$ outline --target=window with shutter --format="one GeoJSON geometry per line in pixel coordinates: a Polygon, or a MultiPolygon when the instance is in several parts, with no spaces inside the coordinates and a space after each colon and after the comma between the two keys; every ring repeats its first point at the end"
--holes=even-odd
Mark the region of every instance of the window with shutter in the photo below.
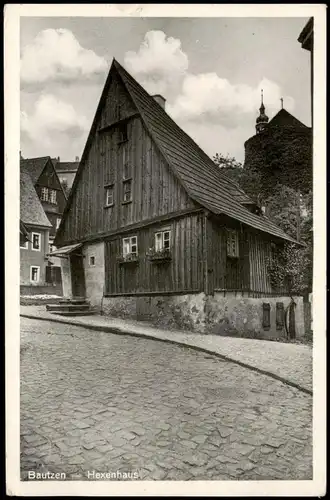
{"type": "Polygon", "coordinates": [[[281,302],[277,302],[276,305],[276,329],[278,330],[282,330],[284,326],[284,304],[281,302]]]}
{"type": "Polygon", "coordinates": [[[269,329],[271,325],[270,318],[270,304],[268,303],[263,303],[263,320],[262,324],[264,329],[269,329]]]}

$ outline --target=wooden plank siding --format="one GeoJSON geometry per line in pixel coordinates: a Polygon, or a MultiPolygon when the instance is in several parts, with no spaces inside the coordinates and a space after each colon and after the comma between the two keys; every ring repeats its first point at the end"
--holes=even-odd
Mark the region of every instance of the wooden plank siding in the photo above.
{"type": "Polygon", "coordinates": [[[186,192],[173,174],[152,140],[124,88],[114,79],[111,85],[108,98],[99,121],[99,130],[116,119],[128,119],[127,124],[128,141],[120,144],[118,127],[114,126],[95,134],[89,152],[74,193],[70,208],[63,227],[58,236],[58,244],[64,245],[78,241],[84,238],[112,231],[128,225],[155,217],[178,211],[197,207],[196,203],[190,200],[186,192]],[[124,165],[127,161],[132,179],[132,202],[123,204],[123,181],[124,165]],[[114,207],[104,208],[105,188],[107,184],[114,184],[114,207]],[[117,100],[120,106],[115,106],[117,100]]]}
{"type": "Polygon", "coordinates": [[[136,294],[146,293],[197,292],[203,290],[203,256],[201,243],[201,237],[203,213],[196,213],[172,221],[168,221],[164,224],[160,223],[150,227],[142,228],[125,236],[138,236],[138,251],[139,259],[138,263],[122,264],[118,263],[117,258],[122,253],[122,236],[120,235],[105,240],[105,295],[136,294]],[[172,260],[167,263],[157,264],[149,260],[146,254],[150,248],[154,247],[155,233],[165,227],[171,229],[172,245],[172,260]]]}
{"type": "MultiPolygon", "coordinates": [[[[267,272],[267,260],[271,255],[271,241],[260,234],[252,232],[246,227],[237,225],[239,244],[239,258],[236,259],[227,257],[227,236],[226,225],[219,221],[212,219],[209,223],[209,237],[212,241],[211,251],[212,255],[207,258],[209,262],[208,266],[212,273],[212,279],[214,291],[230,290],[251,292],[257,296],[268,296],[280,294],[286,294],[287,290],[273,290],[271,285],[269,276],[267,272]]],[[[208,287],[211,294],[212,292],[210,284],[211,279],[209,274],[208,283],[208,287]]]]}
{"type": "Polygon", "coordinates": [[[251,233],[250,232],[249,237],[250,272],[250,289],[256,292],[262,292],[268,294],[273,292],[269,276],[267,272],[267,261],[271,256],[271,242],[265,239],[261,239],[259,235],[251,233]]]}

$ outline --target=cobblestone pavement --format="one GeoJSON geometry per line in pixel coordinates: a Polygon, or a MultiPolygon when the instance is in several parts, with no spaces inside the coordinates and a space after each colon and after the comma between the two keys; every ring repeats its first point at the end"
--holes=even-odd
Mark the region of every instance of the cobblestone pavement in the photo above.
{"type": "Polygon", "coordinates": [[[65,472],[68,479],[93,479],[93,471],[102,473],[119,471],[123,474],[138,472],[140,480],[270,480],[312,480],[312,397],[278,381],[236,365],[188,348],[176,346],[155,341],[91,331],[79,327],[21,318],[21,463],[22,479],[26,479],[28,472],[65,472]]]}
{"type": "Polygon", "coordinates": [[[313,368],[312,350],[311,346],[242,338],[224,337],[217,335],[205,335],[194,332],[164,329],[156,327],[147,322],[137,321],[128,318],[124,319],[98,315],[77,317],[62,317],[46,311],[45,306],[21,306],[21,313],[37,318],[42,318],[59,321],[69,321],[77,325],[81,324],[105,328],[115,328],[127,333],[132,332],[166,340],[175,341],[184,344],[203,348],[270,373],[299,385],[309,391],[313,390],[312,372],[313,368]]]}

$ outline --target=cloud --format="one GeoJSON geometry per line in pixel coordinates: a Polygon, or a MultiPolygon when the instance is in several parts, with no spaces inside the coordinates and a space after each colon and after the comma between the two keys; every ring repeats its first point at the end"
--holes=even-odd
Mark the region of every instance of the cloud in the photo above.
{"type": "Polygon", "coordinates": [[[41,147],[45,152],[50,147],[46,155],[59,153],[54,148],[62,147],[67,143],[78,141],[80,143],[82,137],[86,135],[87,131],[89,130],[90,124],[86,117],[77,113],[71,104],[64,102],[49,94],[44,94],[36,101],[33,112],[29,114],[24,111],[21,112],[21,129],[23,141],[27,141],[35,145],[39,152],[41,147]]]}
{"type": "MultiPolygon", "coordinates": [[[[255,87],[244,84],[233,84],[226,79],[222,78],[215,73],[203,73],[198,75],[188,74],[187,73],[183,81],[181,93],[176,98],[174,102],[167,108],[172,117],[181,121],[210,121],[225,124],[230,127],[238,125],[242,120],[245,121],[248,114],[248,119],[251,120],[251,114],[256,113],[260,105],[261,88],[263,89],[266,108],[266,112],[278,111],[280,106],[281,90],[278,84],[265,78],[255,87]]],[[[290,111],[294,108],[294,100],[290,97],[284,98],[286,108],[290,111]]]]}
{"type": "Polygon", "coordinates": [[[146,33],[144,39],[137,52],[130,51],[125,54],[124,63],[127,68],[141,83],[150,94],[163,93],[178,82],[185,74],[188,68],[188,58],[181,48],[181,40],[171,37],[167,37],[164,32],[154,30],[146,33]]]}
{"type": "MultiPolygon", "coordinates": [[[[248,125],[254,122],[260,103],[261,89],[263,89],[266,110],[270,117],[280,109],[281,88],[278,84],[264,77],[259,83],[253,86],[242,83],[233,83],[214,72],[195,74],[188,73],[189,61],[187,54],[183,51],[180,40],[172,37],[167,37],[163,31],[150,31],[145,34],[144,40],[136,52],[127,52],[124,61],[126,67],[140,82],[149,93],[162,93],[167,99],[167,112],[176,120],[182,124],[191,122],[198,123],[208,122],[222,125],[230,129],[240,126],[244,122],[248,125]]],[[[294,107],[294,100],[288,96],[283,96],[286,109],[291,112],[294,107]]]]}
{"type": "Polygon", "coordinates": [[[87,81],[104,74],[107,68],[107,63],[105,59],[99,56],[91,50],[86,49],[81,46],[71,31],[64,29],[47,29],[40,32],[34,39],[31,44],[27,45],[22,51],[21,64],[21,79],[22,83],[28,85],[41,84],[54,81],[67,82],[83,79],[87,81]]]}

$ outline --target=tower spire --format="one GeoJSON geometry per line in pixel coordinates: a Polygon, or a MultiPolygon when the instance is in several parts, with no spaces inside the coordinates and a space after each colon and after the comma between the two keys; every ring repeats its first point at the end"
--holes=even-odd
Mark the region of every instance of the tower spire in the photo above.
{"type": "Polygon", "coordinates": [[[265,113],[265,108],[263,100],[263,89],[261,89],[261,104],[259,109],[260,113],[256,120],[256,130],[257,134],[263,131],[267,125],[269,120],[268,116],[265,113]]]}

